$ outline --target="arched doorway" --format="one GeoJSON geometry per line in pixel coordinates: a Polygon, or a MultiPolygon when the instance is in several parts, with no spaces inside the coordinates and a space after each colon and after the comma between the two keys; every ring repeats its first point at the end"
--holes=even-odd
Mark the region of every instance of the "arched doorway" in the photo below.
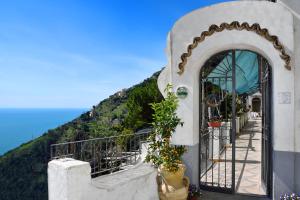
{"type": "Polygon", "coordinates": [[[255,112],[260,113],[261,109],[261,102],[260,98],[256,97],[252,99],[252,111],[255,112]]]}
{"type": "Polygon", "coordinates": [[[247,50],[235,50],[227,50],[216,54],[206,61],[200,72],[200,107],[200,121],[199,154],[200,188],[205,190],[218,191],[232,193],[240,193],[260,195],[270,195],[272,182],[271,177],[272,168],[271,159],[272,146],[271,141],[271,91],[272,82],[271,67],[266,59],[262,56],[255,52],[247,50]],[[250,114],[251,106],[247,103],[253,94],[258,92],[262,94],[262,99],[257,106],[255,104],[255,109],[262,110],[262,117],[252,118],[250,114]]]}

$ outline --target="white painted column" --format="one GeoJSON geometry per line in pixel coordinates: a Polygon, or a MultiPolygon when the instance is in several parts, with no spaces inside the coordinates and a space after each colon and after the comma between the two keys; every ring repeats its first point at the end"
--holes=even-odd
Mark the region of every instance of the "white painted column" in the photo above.
{"type": "Polygon", "coordinates": [[[212,155],[212,159],[217,160],[219,159],[220,151],[220,146],[219,148],[220,140],[220,130],[221,132],[220,128],[218,128],[208,127],[210,134],[211,132],[209,141],[210,143],[210,148],[213,148],[211,149],[212,155]]]}
{"type": "Polygon", "coordinates": [[[84,200],[89,187],[91,180],[91,176],[90,174],[91,170],[90,163],[67,158],[64,159],[60,159],[51,161],[48,164],[48,194],[49,200],[84,200]]]}
{"type": "Polygon", "coordinates": [[[224,122],[224,137],[226,137],[226,143],[227,145],[230,144],[230,134],[231,126],[231,122],[224,122]]]}
{"type": "Polygon", "coordinates": [[[236,133],[240,133],[240,117],[236,117],[236,133]]]}

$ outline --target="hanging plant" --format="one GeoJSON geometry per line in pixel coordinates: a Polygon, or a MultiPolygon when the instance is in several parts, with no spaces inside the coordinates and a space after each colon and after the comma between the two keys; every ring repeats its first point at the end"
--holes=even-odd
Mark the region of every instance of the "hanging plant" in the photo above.
{"type": "Polygon", "coordinates": [[[218,116],[215,116],[213,117],[209,120],[208,125],[211,127],[215,127],[216,128],[221,126],[222,124],[222,117],[218,116]]]}
{"type": "Polygon", "coordinates": [[[216,94],[210,94],[206,97],[205,101],[207,106],[210,107],[218,107],[220,104],[220,102],[218,102],[216,94]]]}

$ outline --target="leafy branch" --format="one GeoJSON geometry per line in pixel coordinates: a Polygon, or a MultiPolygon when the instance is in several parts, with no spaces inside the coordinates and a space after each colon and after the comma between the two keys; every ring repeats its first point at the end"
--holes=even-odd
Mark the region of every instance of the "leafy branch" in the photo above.
{"type": "Polygon", "coordinates": [[[177,116],[176,111],[178,107],[178,99],[174,92],[172,92],[172,87],[169,83],[164,91],[168,94],[167,95],[166,99],[158,103],[152,103],[151,106],[154,111],[153,116],[153,120],[152,125],[154,130],[150,137],[150,142],[146,158],[146,162],[151,162],[157,167],[163,165],[167,170],[171,172],[176,172],[179,168],[178,164],[182,164],[181,157],[186,150],[184,146],[176,146],[171,144],[170,140],[176,128],[179,124],[184,125],[180,118],[177,116]]]}

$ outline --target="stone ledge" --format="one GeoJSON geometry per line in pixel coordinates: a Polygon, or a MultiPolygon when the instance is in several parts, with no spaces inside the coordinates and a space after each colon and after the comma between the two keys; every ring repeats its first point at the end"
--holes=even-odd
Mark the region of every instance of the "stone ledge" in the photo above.
{"type": "Polygon", "coordinates": [[[63,159],[58,159],[50,161],[48,165],[49,165],[49,167],[59,168],[68,169],[81,167],[85,167],[89,166],[89,163],[87,162],[82,161],[73,159],[71,158],[61,158],[63,159]]]}
{"type": "Polygon", "coordinates": [[[112,174],[107,175],[98,177],[93,179],[91,184],[97,188],[102,189],[104,189],[110,191],[115,189],[122,185],[128,184],[130,182],[134,180],[139,179],[145,178],[153,173],[156,173],[156,169],[152,166],[149,164],[144,163],[140,163],[130,168],[126,169],[122,171],[116,172],[112,174]]]}

